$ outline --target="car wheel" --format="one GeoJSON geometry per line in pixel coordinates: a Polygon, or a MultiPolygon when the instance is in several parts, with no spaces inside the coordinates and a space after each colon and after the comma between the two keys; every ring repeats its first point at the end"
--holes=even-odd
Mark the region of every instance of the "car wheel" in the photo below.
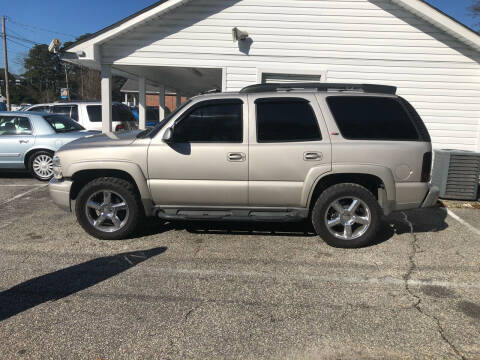
{"type": "Polygon", "coordinates": [[[51,152],[42,150],[43,151],[38,151],[31,155],[29,159],[28,166],[29,164],[29,170],[33,176],[39,180],[44,181],[49,181],[53,176],[53,155],[51,152]]]}
{"type": "Polygon", "coordinates": [[[356,184],[346,183],[332,186],[325,190],[319,197],[316,202],[312,212],[312,222],[316,232],[326,243],[334,247],[349,248],[355,248],[365,246],[372,242],[377,234],[381,220],[381,210],[376,199],[371,192],[364,187],[356,184]]]}
{"type": "Polygon", "coordinates": [[[78,221],[85,231],[96,238],[108,240],[118,240],[127,238],[133,234],[144,215],[143,207],[132,183],[122,179],[109,177],[103,177],[94,180],[84,186],[77,197],[75,208],[78,221]]]}

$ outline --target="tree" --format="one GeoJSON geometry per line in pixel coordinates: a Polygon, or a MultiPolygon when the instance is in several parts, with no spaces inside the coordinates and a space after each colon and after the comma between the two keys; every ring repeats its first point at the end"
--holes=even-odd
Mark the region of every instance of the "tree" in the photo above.
{"type": "MultiPolygon", "coordinates": [[[[472,13],[473,17],[476,18],[480,17],[480,0],[472,0],[472,4],[469,8],[472,13]]],[[[480,26],[480,23],[476,25],[480,26]]]]}
{"type": "Polygon", "coordinates": [[[62,65],[58,55],[50,53],[47,45],[42,44],[40,45],[34,45],[29,51],[27,56],[24,60],[24,67],[26,71],[23,75],[27,83],[31,88],[32,95],[39,102],[50,102],[58,99],[58,94],[63,81],[62,80],[62,65]]]}

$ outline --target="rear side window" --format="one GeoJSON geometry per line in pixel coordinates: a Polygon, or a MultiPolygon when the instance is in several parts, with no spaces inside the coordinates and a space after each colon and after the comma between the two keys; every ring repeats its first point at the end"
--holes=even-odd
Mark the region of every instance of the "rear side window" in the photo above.
{"type": "Polygon", "coordinates": [[[44,118],[53,129],[58,133],[64,133],[68,132],[84,130],[84,128],[68,116],[59,114],[55,115],[44,116],[44,118]]]}
{"type": "MultiPolygon", "coordinates": [[[[131,111],[127,106],[119,104],[113,104],[112,107],[112,121],[117,121],[124,122],[135,121],[135,117],[131,111]]],[[[102,112],[101,105],[87,105],[87,111],[90,122],[102,122],[102,112]]]]}
{"type": "Polygon", "coordinates": [[[75,120],[78,121],[78,106],[76,105],[56,105],[52,107],[52,112],[56,114],[59,114],[64,115],[70,117],[75,120]]]}
{"type": "Polygon", "coordinates": [[[327,98],[327,103],[343,137],[347,139],[360,140],[393,140],[414,141],[420,139],[419,134],[413,122],[405,108],[397,99],[384,97],[346,96],[331,96],[327,98]]]}
{"type": "Polygon", "coordinates": [[[214,102],[208,101],[198,105],[190,112],[176,123],[174,127],[174,142],[217,142],[240,143],[243,141],[243,132],[242,101],[240,100],[214,102]]]}
{"type": "Polygon", "coordinates": [[[264,98],[256,100],[257,122],[257,142],[290,142],[317,141],[322,139],[317,120],[312,108],[307,100],[300,98],[264,98]]]}
{"type": "Polygon", "coordinates": [[[87,107],[87,111],[90,122],[101,122],[102,120],[102,115],[101,106],[99,105],[88,105],[87,107]]]}

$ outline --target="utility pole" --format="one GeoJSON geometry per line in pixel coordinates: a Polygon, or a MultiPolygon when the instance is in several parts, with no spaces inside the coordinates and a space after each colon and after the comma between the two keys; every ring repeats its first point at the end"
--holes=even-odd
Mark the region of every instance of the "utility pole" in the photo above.
{"type": "Polygon", "coordinates": [[[4,60],[5,80],[6,95],[7,103],[7,110],[9,111],[11,110],[10,99],[9,87],[8,68],[7,45],[6,39],[5,20],[5,16],[2,16],[2,32],[4,55],[4,60]]]}

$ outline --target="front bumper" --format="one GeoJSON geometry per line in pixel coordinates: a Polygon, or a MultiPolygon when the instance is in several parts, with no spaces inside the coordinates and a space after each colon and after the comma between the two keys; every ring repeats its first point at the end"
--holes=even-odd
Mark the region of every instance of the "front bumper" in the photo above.
{"type": "Polygon", "coordinates": [[[437,202],[439,198],[440,191],[438,187],[430,184],[429,186],[429,190],[421,206],[423,208],[431,207],[435,205],[437,202]]]}
{"type": "Polygon", "coordinates": [[[52,178],[49,183],[49,190],[50,196],[55,204],[64,210],[71,212],[70,190],[72,185],[72,181],[63,180],[59,180],[52,178]]]}

